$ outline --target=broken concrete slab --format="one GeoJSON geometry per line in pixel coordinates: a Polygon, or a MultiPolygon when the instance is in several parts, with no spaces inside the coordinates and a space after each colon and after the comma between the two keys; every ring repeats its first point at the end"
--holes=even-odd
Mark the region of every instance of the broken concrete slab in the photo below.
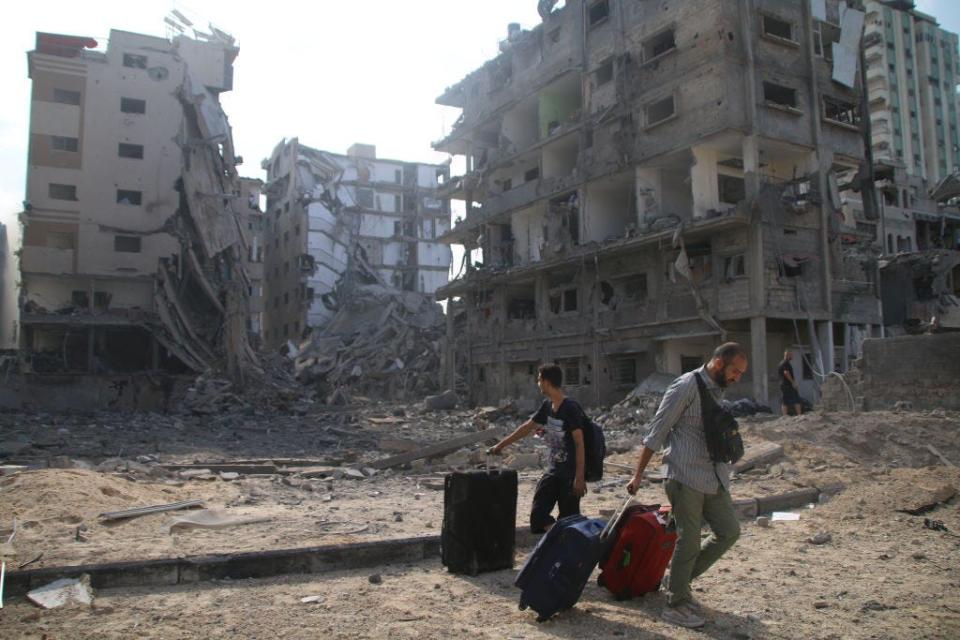
{"type": "Polygon", "coordinates": [[[734,499],[733,502],[735,511],[739,518],[748,519],[757,517],[758,511],[758,503],[756,499],[751,498],[747,499],[734,499]]]}
{"type": "Polygon", "coordinates": [[[265,517],[232,515],[214,510],[205,509],[189,515],[174,517],[167,526],[167,532],[171,534],[176,530],[181,529],[199,528],[208,529],[222,529],[237,526],[267,522],[273,518],[265,517]]]}
{"type": "Polygon", "coordinates": [[[163,469],[180,472],[181,477],[190,477],[194,472],[199,471],[204,474],[215,473],[264,474],[275,474],[280,472],[276,465],[268,464],[249,464],[227,463],[203,463],[199,464],[166,464],[162,465],[163,469]],[[187,475],[183,475],[185,471],[187,475]]]}
{"type": "Polygon", "coordinates": [[[452,410],[456,409],[459,402],[459,398],[455,392],[451,390],[445,390],[442,394],[429,396],[424,399],[424,405],[427,410],[434,411],[452,410]]]}
{"type": "Polygon", "coordinates": [[[921,515],[935,509],[940,505],[950,500],[957,495],[957,488],[949,484],[945,484],[936,488],[922,487],[917,487],[912,503],[905,506],[897,511],[913,515],[921,515]]]}
{"type": "Polygon", "coordinates": [[[385,469],[428,458],[443,456],[458,450],[465,446],[482,442],[499,440],[505,430],[498,428],[491,428],[483,431],[467,434],[463,436],[432,445],[416,451],[386,458],[372,462],[368,466],[374,469],[385,469]]]}
{"type": "Polygon", "coordinates": [[[784,457],[784,451],[782,445],[771,442],[765,441],[761,442],[748,444],[746,450],[742,459],[733,465],[733,470],[737,473],[741,473],[760,465],[773,463],[784,457]]]}
{"type": "Polygon", "coordinates": [[[51,583],[28,592],[27,597],[30,601],[45,609],[51,609],[60,607],[72,602],[84,605],[92,605],[93,597],[90,587],[90,575],[84,575],[79,579],[72,579],[68,578],[57,580],[51,583]]]}
{"type": "Polygon", "coordinates": [[[765,496],[757,498],[757,503],[758,513],[770,513],[774,511],[785,511],[805,506],[805,505],[817,502],[819,497],[819,490],[812,487],[770,496],[765,496]]]}

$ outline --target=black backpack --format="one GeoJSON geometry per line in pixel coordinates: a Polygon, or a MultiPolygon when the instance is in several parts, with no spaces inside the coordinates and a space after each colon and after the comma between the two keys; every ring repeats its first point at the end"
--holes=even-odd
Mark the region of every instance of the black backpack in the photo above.
{"type": "Polygon", "coordinates": [[[602,427],[584,414],[583,419],[584,426],[585,464],[585,481],[596,482],[602,480],[604,459],[606,455],[605,437],[602,427]]]}
{"type": "Polygon", "coordinates": [[[701,404],[702,419],[707,448],[712,462],[734,463],[741,459],[744,453],[744,448],[737,421],[730,412],[718,404],[706,388],[705,384],[699,374],[695,373],[701,404]]]}

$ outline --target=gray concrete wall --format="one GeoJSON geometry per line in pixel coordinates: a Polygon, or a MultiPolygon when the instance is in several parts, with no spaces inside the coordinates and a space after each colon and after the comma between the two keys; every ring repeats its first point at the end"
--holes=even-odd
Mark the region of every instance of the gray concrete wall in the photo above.
{"type": "MultiPolygon", "coordinates": [[[[107,410],[165,410],[165,393],[160,376],[139,375],[123,376],[63,375],[28,375],[12,374],[4,379],[0,387],[0,409],[20,411],[42,410],[46,412],[65,412],[107,410]]],[[[177,389],[189,383],[189,379],[180,380],[171,378],[173,385],[166,390],[167,395],[175,396],[177,389]]]]}
{"type": "MultiPolygon", "coordinates": [[[[855,363],[854,369],[848,375],[848,381],[859,406],[866,410],[889,410],[898,401],[911,402],[914,409],[932,409],[939,408],[960,410],[960,359],[956,358],[960,350],[960,333],[937,334],[866,340],[863,344],[863,357],[855,363]]],[[[850,408],[849,400],[838,381],[832,380],[824,386],[824,409],[845,410],[850,408]]]]}

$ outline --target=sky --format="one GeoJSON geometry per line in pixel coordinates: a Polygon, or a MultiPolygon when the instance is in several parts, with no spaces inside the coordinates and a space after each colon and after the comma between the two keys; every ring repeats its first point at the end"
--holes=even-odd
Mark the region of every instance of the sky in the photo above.
{"type": "Polygon", "coordinates": [[[204,28],[209,22],[235,36],[241,51],[235,63],[235,88],[221,99],[233,127],[236,151],[246,159],[240,173],[261,178],[260,162],[282,138],[298,136],[307,145],[342,153],[354,142],[376,144],[379,157],[412,161],[443,162],[447,156],[433,151],[429,143],[442,137],[459,114],[433,102],[442,91],[497,54],[498,40],[505,37],[509,21],[530,27],[539,23],[535,0],[412,0],[404,3],[391,0],[320,0],[310,3],[277,0],[267,3],[241,3],[223,0],[193,0],[189,3],[143,0],[136,2],[110,0],[84,3],[43,0],[24,4],[5,14],[5,37],[2,42],[4,100],[0,101],[0,221],[11,223],[22,207],[25,180],[30,81],[27,76],[26,52],[33,48],[37,30],[94,37],[104,46],[111,28],[161,36],[166,35],[163,19],[174,7],[204,28]]]}
{"type": "MultiPolygon", "coordinates": [[[[413,161],[441,162],[447,157],[431,150],[430,142],[443,137],[458,115],[458,110],[436,106],[433,101],[446,88],[497,54],[498,41],[506,36],[508,22],[519,22],[525,29],[539,24],[535,0],[319,0],[309,3],[280,0],[262,4],[222,0],[160,1],[98,0],[94,3],[45,0],[25,3],[4,14],[5,36],[0,42],[3,99],[0,103],[0,219],[16,239],[16,216],[22,207],[25,180],[30,81],[27,76],[26,51],[33,49],[36,31],[92,36],[105,46],[110,28],[166,36],[163,17],[176,8],[201,27],[211,23],[236,37],[241,52],[235,63],[235,87],[221,99],[233,127],[236,151],[246,159],[241,174],[261,178],[260,162],[282,138],[296,136],[310,146],[341,153],[354,142],[376,144],[379,157],[413,161]]],[[[945,29],[960,32],[960,3],[955,0],[918,0],[917,8],[938,18],[945,29]]]]}

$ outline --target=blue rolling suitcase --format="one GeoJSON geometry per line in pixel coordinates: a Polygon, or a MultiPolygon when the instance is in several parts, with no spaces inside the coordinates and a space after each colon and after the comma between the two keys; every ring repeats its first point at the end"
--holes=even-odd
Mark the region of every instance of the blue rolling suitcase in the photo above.
{"type": "Polygon", "coordinates": [[[522,590],[519,603],[520,610],[531,608],[538,613],[537,621],[542,622],[558,612],[573,607],[579,599],[604,550],[604,543],[601,537],[606,525],[604,520],[586,518],[580,514],[560,519],[540,540],[515,580],[515,585],[522,590]]]}

